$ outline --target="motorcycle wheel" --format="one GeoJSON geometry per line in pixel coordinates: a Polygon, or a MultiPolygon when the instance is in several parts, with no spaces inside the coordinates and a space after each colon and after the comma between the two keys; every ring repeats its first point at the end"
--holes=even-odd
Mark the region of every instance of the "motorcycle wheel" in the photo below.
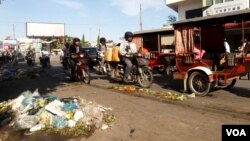
{"type": "Polygon", "coordinates": [[[90,84],[90,78],[91,80],[90,71],[88,68],[83,70],[85,72],[82,72],[86,75],[83,75],[82,81],[86,84],[90,84]]]}
{"type": "Polygon", "coordinates": [[[47,62],[48,61],[44,60],[42,62],[42,67],[45,68],[46,68],[47,64],[47,62]]]}
{"type": "Polygon", "coordinates": [[[32,61],[30,60],[27,61],[28,66],[32,66],[32,61]]]}
{"type": "Polygon", "coordinates": [[[153,75],[150,69],[146,67],[142,67],[144,68],[138,68],[142,70],[142,72],[140,72],[137,74],[137,78],[139,85],[143,88],[148,88],[152,85],[153,81],[153,75]]]}

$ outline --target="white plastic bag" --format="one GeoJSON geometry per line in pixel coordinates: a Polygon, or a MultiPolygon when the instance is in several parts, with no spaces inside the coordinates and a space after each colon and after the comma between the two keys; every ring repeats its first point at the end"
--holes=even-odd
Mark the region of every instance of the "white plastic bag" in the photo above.
{"type": "Polygon", "coordinates": [[[45,109],[50,112],[61,117],[67,116],[66,115],[66,113],[61,110],[61,108],[63,105],[63,103],[58,100],[54,100],[54,101],[45,106],[45,109]]]}
{"type": "Polygon", "coordinates": [[[28,116],[30,115],[22,117],[21,118],[17,118],[17,119],[14,123],[13,127],[19,130],[29,129],[35,126],[36,124],[37,126],[37,124],[40,119],[38,116],[32,116],[34,115],[28,116]]]}
{"type": "Polygon", "coordinates": [[[84,117],[84,115],[82,111],[80,110],[76,110],[75,114],[74,115],[74,119],[75,121],[79,121],[80,119],[84,117]]]}

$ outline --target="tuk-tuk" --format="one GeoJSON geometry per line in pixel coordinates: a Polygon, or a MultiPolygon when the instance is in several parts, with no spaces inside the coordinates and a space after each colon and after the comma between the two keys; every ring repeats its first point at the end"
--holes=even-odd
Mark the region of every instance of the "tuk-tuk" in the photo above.
{"type": "Polygon", "coordinates": [[[249,40],[250,28],[250,9],[240,11],[210,16],[191,19],[177,22],[173,24],[175,31],[175,61],[173,73],[173,78],[176,79],[183,80],[184,84],[184,91],[190,90],[193,93],[200,96],[204,96],[208,94],[212,86],[219,88],[223,88],[228,89],[233,87],[240,76],[244,75],[250,71],[250,42],[244,42],[247,37],[249,40]],[[231,50],[226,52],[225,45],[226,40],[231,43],[231,50]],[[237,42],[244,48],[241,50],[236,47],[237,42]]]}

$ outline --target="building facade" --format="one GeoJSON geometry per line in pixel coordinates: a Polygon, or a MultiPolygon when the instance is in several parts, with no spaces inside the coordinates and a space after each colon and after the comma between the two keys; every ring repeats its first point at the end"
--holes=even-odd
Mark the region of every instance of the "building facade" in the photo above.
{"type": "Polygon", "coordinates": [[[236,11],[248,9],[250,8],[250,0],[166,0],[166,5],[174,10],[179,13],[178,14],[179,20],[183,20],[197,17],[201,17],[206,16],[219,14],[223,13],[236,11]]]}

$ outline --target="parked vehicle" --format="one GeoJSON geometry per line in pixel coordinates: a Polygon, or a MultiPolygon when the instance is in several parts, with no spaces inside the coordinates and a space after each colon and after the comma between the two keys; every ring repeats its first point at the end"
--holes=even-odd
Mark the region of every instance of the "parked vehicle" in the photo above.
{"type": "Polygon", "coordinates": [[[184,90],[186,91],[189,89],[193,93],[200,96],[204,96],[207,95],[212,87],[228,89],[233,87],[240,76],[245,74],[250,71],[250,41],[244,46],[244,50],[241,52],[235,52],[233,48],[231,48],[232,53],[226,53],[224,45],[225,32],[230,29],[238,32],[239,34],[242,30],[242,34],[238,36],[240,40],[244,41],[245,33],[249,32],[249,28],[245,27],[249,27],[250,17],[250,9],[246,10],[242,10],[241,12],[234,12],[188,20],[174,23],[175,35],[175,61],[173,73],[173,79],[179,79],[184,81],[184,90]],[[198,44],[199,52],[194,52],[195,42],[198,44]],[[203,48],[206,52],[203,56],[201,53],[203,48]]]}
{"type": "MultiPolygon", "coordinates": [[[[133,68],[130,75],[131,76],[131,80],[128,82],[137,83],[141,86],[141,87],[146,88],[150,87],[152,85],[153,79],[153,75],[151,71],[148,66],[148,61],[144,58],[138,54],[134,56],[133,59],[132,64],[133,62],[133,68]]],[[[122,83],[123,79],[125,70],[125,65],[123,62],[119,62],[117,63],[113,63],[111,69],[111,79],[117,81],[121,81],[122,83]]]]}
{"type": "Polygon", "coordinates": [[[94,68],[94,67],[97,63],[97,48],[93,47],[85,47],[84,46],[83,51],[87,53],[89,60],[89,67],[92,71],[94,68]]]}

